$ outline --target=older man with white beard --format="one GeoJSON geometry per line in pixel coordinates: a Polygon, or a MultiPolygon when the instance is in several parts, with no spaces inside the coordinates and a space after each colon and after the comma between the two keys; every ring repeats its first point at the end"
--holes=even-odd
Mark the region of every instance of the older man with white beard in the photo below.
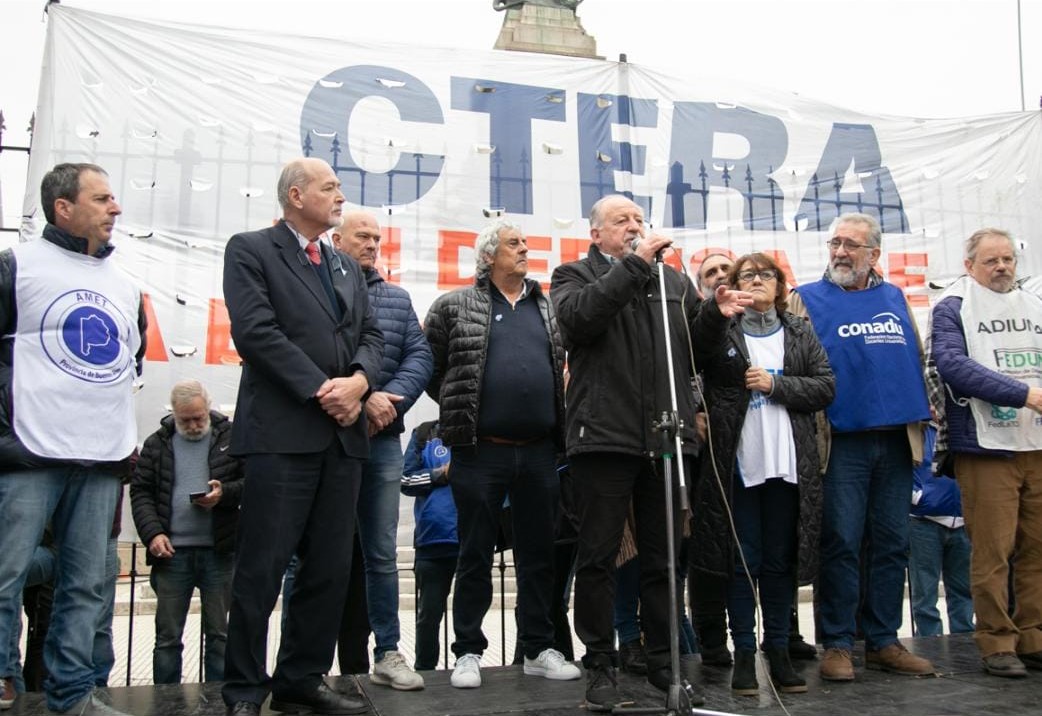
{"type": "Polygon", "coordinates": [[[966,527],[972,547],[970,584],[976,616],[975,639],[986,671],[995,676],[1024,677],[1028,668],[1042,671],[1042,431],[1042,368],[1038,359],[1042,352],[1042,299],[1016,286],[1017,251],[1009,232],[989,227],[975,232],[966,243],[965,266],[968,275],[954,282],[934,308],[932,326],[933,355],[940,375],[947,385],[945,396],[950,450],[955,456],[955,474],[960,487],[966,527]],[[1008,578],[1012,564],[1015,610],[1009,614],[1008,578]]]}
{"type": "Polygon", "coordinates": [[[909,536],[908,512],[914,465],[922,460],[923,423],[930,417],[924,381],[921,344],[911,310],[900,289],[885,281],[873,268],[881,253],[881,229],[874,216],[850,213],[839,216],[827,244],[830,264],[821,280],[798,287],[789,301],[789,311],[810,318],[836,376],[836,398],[826,411],[831,446],[825,475],[819,591],[821,626],[819,637],[826,649],[820,665],[822,679],[847,682],[855,679],[851,653],[855,640],[861,574],[866,582],[860,625],[865,636],[867,667],[907,675],[931,674],[932,663],[909,652],[896,638],[901,621],[909,536]],[[862,545],[866,535],[869,541],[862,570],[862,545]]]}
{"type": "Polygon", "coordinates": [[[162,419],[160,428],[145,440],[130,488],[133,518],[142,541],[148,548],[147,561],[151,568],[150,583],[157,597],[153,667],[153,683],[180,683],[182,676],[182,636],[194,588],[199,587],[205,645],[205,677],[208,682],[223,680],[234,543],[243,478],[242,462],[229,454],[231,423],[225,415],[211,409],[208,393],[197,380],[177,382],[170,395],[172,414],[162,419]]]}

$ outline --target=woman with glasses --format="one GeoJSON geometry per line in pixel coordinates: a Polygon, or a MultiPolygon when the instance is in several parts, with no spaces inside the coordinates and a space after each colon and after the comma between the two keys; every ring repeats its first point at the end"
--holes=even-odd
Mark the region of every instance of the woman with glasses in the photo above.
{"type": "Polygon", "coordinates": [[[788,653],[789,620],[797,574],[801,583],[809,582],[816,572],[822,493],[814,413],[825,408],[834,397],[834,378],[825,353],[808,322],[785,311],[787,288],[778,264],[763,252],[739,257],[729,274],[730,287],[753,294],[753,304],[732,320],[724,343],[696,347],[696,361],[704,373],[710,433],[692,508],[694,537],[699,553],[692,559],[694,569],[728,577],[728,610],[735,655],[731,689],[737,695],[758,695],[755,661],[757,589],[762,610],[763,648],[769,662],[770,676],[780,691],[788,693],[806,692],[806,682],[793,670],[788,653]]]}

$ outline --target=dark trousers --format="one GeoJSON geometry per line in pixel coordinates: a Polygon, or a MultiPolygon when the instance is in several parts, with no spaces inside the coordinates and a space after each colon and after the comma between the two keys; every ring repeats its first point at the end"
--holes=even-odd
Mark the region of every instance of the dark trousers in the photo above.
{"type": "Polygon", "coordinates": [[[701,649],[714,649],[727,645],[727,616],[726,611],[728,578],[702,571],[691,569],[688,578],[688,595],[693,626],[701,649]]]}
{"type": "MultiPolygon", "coordinates": [[[[613,609],[615,594],[615,562],[620,546],[625,519],[632,501],[636,522],[636,539],[640,562],[641,623],[644,630],[649,671],[669,666],[669,600],[676,597],[670,594],[668,581],[667,522],[665,515],[665,487],[660,464],[642,457],[608,453],[591,453],[571,456],[571,471],[580,519],[575,587],[575,631],[587,648],[584,664],[607,663],[614,659],[613,609]]],[[[672,527],[678,550],[680,543],[679,489],[674,473],[674,523],[672,527]]],[[[685,475],[694,475],[689,459],[685,465],[685,475]]]]}
{"type": "Polygon", "coordinates": [[[241,701],[261,704],[271,690],[278,694],[306,694],[316,689],[333,660],[340,617],[347,591],[356,504],[361,476],[361,460],[346,457],[336,441],[323,452],[304,454],[256,454],[245,457],[246,482],[241,503],[226,652],[224,700],[229,706],[241,701]],[[299,561],[273,678],[266,673],[266,649],[268,621],[278,596],[284,572],[295,552],[299,561]]]}
{"type": "Polygon", "coordinates": [[[415,667],[416,671],[437,669],[440,650],[439,630],[441,626],[458,561],[456,556],[447,556],[428,558],[421,555],[422,547],[417,552],[414,568],[416,580],[417,598],[415,667]]]}
{"type": "Polygon", "coordinates": [[[771,479],[756,487],[746,487],[737,474],[734,479],[732,510],[745,565],[736,549],[734,573],[728,587],[728,609],[735,650],[756,651],[755,622],[756,601],[751,584],[756,586],[763,615],[763,640],[768,646],[787,648],[797,560],[797,526],[799,514],[798,486],[779,479],[771,479]]]}
{"type": "Polygon", "coordinates": [[[370,665],[368,648],[370,631],[366,592],[366,579],[364,559],[359,535],[356,531],[353,541],[353,549],[347,597],[343,606],[337,643],[337,657],[341,674],[368,674],[370,665]]]}
{"type": "Polygon", "coordinates": [[[505,497],[509,496],[512,511],[513,547],[518,589],[519,637],[526,657],[533,658],[554,643],[554,625],[551,617],[554,586],[554,534],[559,493],[554,441],[547,439],[521,446],[504,445],[481,441],[475,446],[453,447],[451,488],[457,509],[460,552],[455,581],[453,612],[455,639],[452,648],[457,657],[467,653],[482,654],[488,643],[480,625],[491,604],[493,591],[491,575],[494,549],[505,497]]]}

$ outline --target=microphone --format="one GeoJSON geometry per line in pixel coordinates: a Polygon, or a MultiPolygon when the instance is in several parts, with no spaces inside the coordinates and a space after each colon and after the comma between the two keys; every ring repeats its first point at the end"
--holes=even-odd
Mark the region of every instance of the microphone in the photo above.
{"type": "MultiPolygon", "coordinates": [[[[639,236],[630,241],[630,247],[633,252],[636,252],[642,240],[639,236]]],[[[658,263],[662,263],[663,259],[663,253],[666,247],[664,247],[655,253],[654,260],[658,263]]]]}

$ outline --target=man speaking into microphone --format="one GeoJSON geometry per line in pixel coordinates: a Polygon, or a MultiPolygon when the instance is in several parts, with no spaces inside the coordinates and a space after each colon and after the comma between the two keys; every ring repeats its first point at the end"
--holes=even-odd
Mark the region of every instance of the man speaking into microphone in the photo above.
{"type": "MultiPolygon", "coordinates": [[[[622,701],[615,681],[613,615],[616,559],[631,501],[635,518],[637,547],[641,560],[641,617],[645,633],[649,682],[665,692],[671,684],[669,610],[667,527],[672,528],[679,544],[680,520],[667,526],[665,489],[661,457],[662,436],[652,426],[672,405],[665,347],[665,330],[669,330],[686,477],[694,475],[691,458],[695,456],[694,397],[690,387],[694,371],[689,345],[723,340],[728,319],[751,302],[750,294],[721,287],[701,305],[692,282],[655,258],[672,244],[672,239],[657,235],[645,236],[643,209],[623,195],[608,195],[595,202],[589,213],[591,244],[586,258],[557,267],[553,274],[550,294],[558,315],[558,325],[569,359],[570,382],[567,396],[566,439],[580,519],[575,587],[575,630],[586,647],[587,705],[590,710],[609,711],[622,701]],[[663,270],[669,326],[663,327],[659,271],[663,270]]],[[[674,503],[674,514],[680,516],[679,505],[674,503]]]]}

